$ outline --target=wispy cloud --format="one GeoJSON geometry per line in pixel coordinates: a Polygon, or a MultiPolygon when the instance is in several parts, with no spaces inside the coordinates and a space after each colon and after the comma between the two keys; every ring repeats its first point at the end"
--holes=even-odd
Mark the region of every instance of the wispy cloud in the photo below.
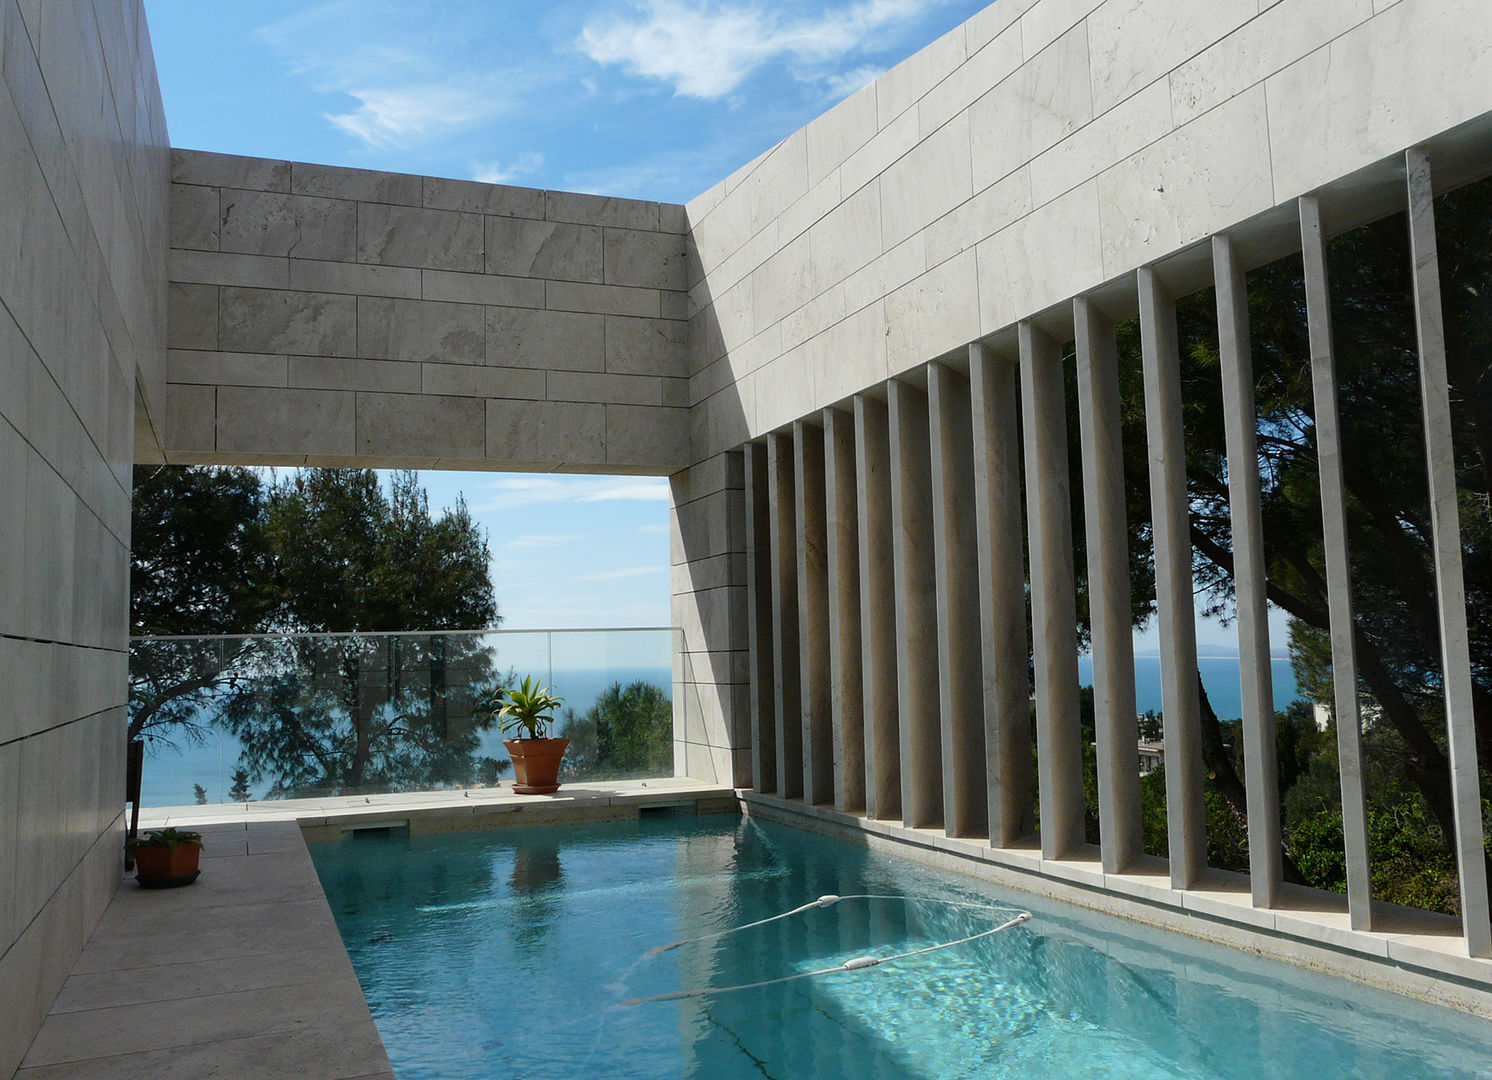
{"type": "Polygon", "coordinates": [[[470,128],[483,123],[498,111],[496,103],[482,95],[474,94],[469,87],[452,83],[424,83],[391,87],[347,87],[344,91],[361,103],[355,111],[341,114],[323,114],[334,126],[372,146],[398,147],[415,140],[470,128]]]}
{"type": "Polygon", "coordinates": [[[665,572],[668,568],[664,566],[643,566],[626,568],[579,576],[576,580],[586,582],[593,582],[622,579],[665,572]]]}
{"type": "Polygon", "coordinates": [[[644,525],[638,526],[636,531],[644,534],[666,534],[669,529],[668,523],[653,523],[644,525]]]}
{"type": "Polygon", "coordinates": [[[506,74],[471,59],[471,42],[491,34],[490,19],[477,11],[437,20],[392,0],[327,0],[257,29],[254,36],[277,52],[292,74],[305,78],[318,92],[347,95],[357,103],[355,109],[322,113],[333,126],[372,147],[401,147],[471,129],[491,120],[512,108],[506,74]]]}
{"type": "Polygon", "coordinates": [[[799,65],[832,65],[825,77],[838,77],[845,55],[860,52],[876,33],[925,13],[938,0],[867,0],[824,11],[811,17],[794,18],[756,6],[734,3],[691,5],[675,0],[638,0],[634,16],[600,16],[584,25],[577,46],[597,63],[620,66],[632,74],[669,83],[679,95],[714,100],[730,94],[757,69],[774,60],[799,65]]]}
{"type": "Polygon", "coordinates": [[[617,477],[566,477],[517,476],[498,478],[478,488],[471,499],[473,512],[492,512],[550,503],[591,503],[624,500],[667,500],[669,493],[667,480],[660,478],[617,477]]]}
{"type": "Polygon", "coordinates": [[[886,70],[876,65],[863,65],[848,71],[831,74],[823,78],[826,97],[836,100],[846,97],[867,85],[886,70]]]}
{"type": "Polygon", "coordinates": [[[667,500],[669,496],[669,488],[666,480],[634,480],[629,482],[620,482],[604,485],[579,497],[577,501],[586,503],[621,500],[667,500]]]}
{"type": "Polygon", "coordinates": [[[518,179],[540,173],[545,163],[545,154],[535,151],[529,151],[520,154],[506,164],[498,161],[474,165],[472,179],[485,183],[496,184],[510,184],[518,179]]]}

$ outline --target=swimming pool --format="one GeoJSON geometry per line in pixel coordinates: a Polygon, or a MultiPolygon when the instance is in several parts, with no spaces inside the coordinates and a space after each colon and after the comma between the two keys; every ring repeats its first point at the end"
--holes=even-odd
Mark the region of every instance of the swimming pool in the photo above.
{"type": "Polygon", "coordinates": [[[719,815],[417,837],[362,837],[311,846],[315,863],[399,1080],[569,1077],[578,1078],[1013,1078],[1133,1080],[1469,1080],[1492,1073],[1492,1023],[1174,935],[1016,894],[770,822],[719,815]],[[964,945],[861,971],[812,977],[727,993],[722,988],[814,970],[862,955],[886,955],[980,933],[1022,909],[1034,912],[1032,921],[964,945]],[[836,904],[649,956],[657,947],[726,930],[788,911],[827,893],[847,897],[836,904]],[[627,1000],[712,988],[702,996],[632,1005],[627,1000]],[[850,900],[851,893],[911,899],[850,900]]]}

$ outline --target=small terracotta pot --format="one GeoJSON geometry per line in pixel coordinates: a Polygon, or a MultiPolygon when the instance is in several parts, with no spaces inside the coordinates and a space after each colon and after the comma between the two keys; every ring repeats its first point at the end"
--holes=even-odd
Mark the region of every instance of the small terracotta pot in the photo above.
{"type": "Polygon", "coordinates": [[[560,787],[557,778],[561,762],[570,740],[566,738],[544,738],[540,739],[517,739],[503,740],[513,764],[515,780],[514,791],[520,794],[545,794],[554,792],[560,787]]]}
{"type": "Polygon", "coordinates": [[[201,845],[194,843],[181,843],[173,849],[158,847],[137,846],[132,849],[137,868],[137,879],[143,887],[163,887],[169,885],[188,884],[198,876],[201,845]]]}

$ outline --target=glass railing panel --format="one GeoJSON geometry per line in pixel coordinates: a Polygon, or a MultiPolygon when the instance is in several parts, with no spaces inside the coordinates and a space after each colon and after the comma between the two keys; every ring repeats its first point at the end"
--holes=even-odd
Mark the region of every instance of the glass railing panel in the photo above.
{"type": "Polygon", "coordinates": [[[648,629],[372,635],[292,635],[216,638],[142,638],[131,642],[130,734],[147,741],[141,804],[163,806],[289,798],[323,798],[492,786],[511,779],[509,759],[493,717],[482,705],[495,690],[532,674],[567,700],[557,726],[576,743],[563,775],[565,781],[673,773],[671,666],[676,630],[648,629]]]}
{"type": "Polygon", "coordinates": [[[607,779],[668,775],[673,773],[673,699],[672,660],[675,637],[670,629],[619,631],[567,631],[552,634],[552,682],[558,695],[566,700],[559,734],[571,740],[561,777],[607,779]]]}

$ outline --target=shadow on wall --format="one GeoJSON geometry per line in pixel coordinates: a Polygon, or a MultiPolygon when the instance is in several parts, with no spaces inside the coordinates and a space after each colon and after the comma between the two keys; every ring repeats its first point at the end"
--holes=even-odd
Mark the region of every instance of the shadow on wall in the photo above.
{"type": "MultiPolygon", "coordinates": [[[[680,666],[675,673],[675,694],[684,711],[675,732],[675,773],[716,782],[750,787],[750,686],[740,660],[747,647],[743,456],[739,450],[711,452],[714,447],[736,447],[749,437],[749,424],[737,384],[727,374],[726,385],[705,399],[692,402],[690,467],[670,477],[673,515],[670,551],[673,599],[672,622],[683,629],[680,666]]],[[[697,388],[709,361],[725,366],[720,330],[691,233],[688,239],[689,285],[698,290],[688,336],[689,373],[697,388]]]]}

